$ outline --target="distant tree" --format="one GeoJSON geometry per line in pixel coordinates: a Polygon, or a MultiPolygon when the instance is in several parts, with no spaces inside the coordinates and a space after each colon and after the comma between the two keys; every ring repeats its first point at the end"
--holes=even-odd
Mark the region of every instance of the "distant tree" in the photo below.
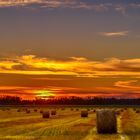
{"type": "Polygon", "coordinates": [[[136,99],[126,99],[110,98],[105,98],[93,97],[89,97],[83,98],[77,97],[71,96],[73,97],[54,98],[49,99],[45,100],[47,99],[40,99],[36,98],[35,100],[23,100],[19,97],[15,96],[3,96],[1,97],[0,98],[0,105],[140,105],[140,98],[136,99]]]}

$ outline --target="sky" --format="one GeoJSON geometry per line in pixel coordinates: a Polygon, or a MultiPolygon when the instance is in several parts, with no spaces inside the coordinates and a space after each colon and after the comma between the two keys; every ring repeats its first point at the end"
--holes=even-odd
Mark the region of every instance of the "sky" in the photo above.
{"type": "Polygon", "coordinates": [[[49,98],[49,96],[60,97],[76,96],[85,97],[89,96],[100,97],[133,98],[140,98],[140,18],[140,0],[0,0],[0,96],[7,95],[14,96],[18,96],[24,99],[33,99],[37,97],[45,98],[49,98]]]}

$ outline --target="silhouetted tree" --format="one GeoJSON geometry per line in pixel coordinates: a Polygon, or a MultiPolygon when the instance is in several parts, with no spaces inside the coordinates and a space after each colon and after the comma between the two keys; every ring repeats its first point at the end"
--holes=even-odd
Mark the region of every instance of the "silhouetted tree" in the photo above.
{"type": "Polygon", "coordinates": [[[4,97],[0,97],[0,105],[140,105],[140,98],[136,99],[126,99],[110,98],[106,98],[90,97],[83,98],[77,97],[73,97],[75,96],[70,97],[58,98],[46,99],[48,100],[44,99],[27,100],[23,100],[19,97],[15,96],[2,96],[4,97]]]}

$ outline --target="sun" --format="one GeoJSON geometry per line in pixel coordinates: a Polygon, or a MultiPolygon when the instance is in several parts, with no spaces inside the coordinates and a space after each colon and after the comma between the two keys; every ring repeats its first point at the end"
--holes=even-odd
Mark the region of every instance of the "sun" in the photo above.
{"type": "Polygon", "coordinates": [[[53,98],[55,95],[52,91],[48,90],[39,90],[35,92],[37,97],[42,99],[46,99],[53,98]]]}

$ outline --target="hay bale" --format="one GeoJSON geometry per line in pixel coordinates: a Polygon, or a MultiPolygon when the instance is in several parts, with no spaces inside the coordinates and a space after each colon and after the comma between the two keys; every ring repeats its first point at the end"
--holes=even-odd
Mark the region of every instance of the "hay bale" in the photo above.
{"type": "Polygon", "coordinates": [[[34,112],[37,112],[37,109],[34,109],[34,112]]]}
{"type": "Polygon", "coordinates": [[[26,112],[28,115],[31,111],[30,110],[26,110],[26,112]]]}
{"type": "Polygon", "coordinates": [[[50,118],[50,112],[48,111],[46,111],[42,113],[42,117],[45,118],[50,118]]]}
{"type": "Polygon", "coordinates": [[[40,110],[41,115],[43,112],[43,110],[40,110]]]}
{"type": "Polygon", "coordinates": [[[136,111],[136,108],[133,108],[134,111],[136,111]]]}
{"type": "Polygon", "coordinates": [[[88,111],[87,110],[83,110],[82,112],[81,110],[81,117],[88,117],[88,111]]]}
{"type": "Polygon", "coordinates": [[[79,111],[78,107],[76,110],[77,111],[79,111]]]}
{"type": "Polygon", "coordinates": [[[56,115],[56,110],[52,110],[51,113],[51,115],[56,115]]]}
{"type": "Polygon", "coordinates": [[[97,122],[97,132],[100,133],[111,133],[109,134],[113,133],[117,133],[117,123],[116,114],[114,110],[98,110],[97,112],[96,110],[96,115],[97,119],[96,124],[97,122]]]}
{"type": "Polygon", "coordinates": [[[19,110],[18,108],[17,112],[21,112],[20,108],[19,110]]]}
{"type": "Polygon", "coordinates": [[[136,113],[140,113],[140,111],[138,110],[136,110],[136,113]]]}
{"type": "Polygon", "coordinates": [[[72,111],[75,109],[71,108],[71,112],[72,111]]]}

